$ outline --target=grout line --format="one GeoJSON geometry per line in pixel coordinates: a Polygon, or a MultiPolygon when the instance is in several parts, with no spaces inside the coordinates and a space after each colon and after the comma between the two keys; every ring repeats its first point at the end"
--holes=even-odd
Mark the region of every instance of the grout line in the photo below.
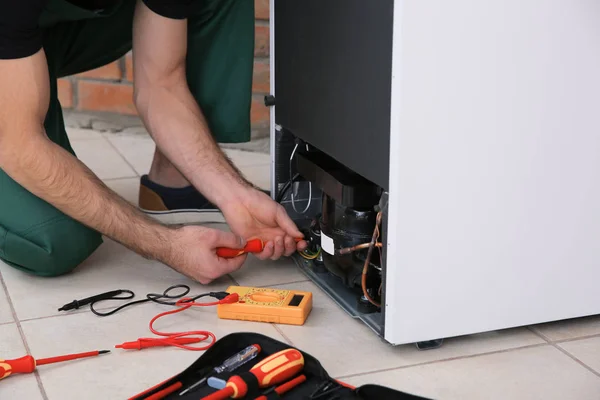
{"type": "MultiPolygon", "coordinates": [[[[284,285],[294,284],[298,283],[302,283],[310,281],[309,279],[301,279],[303,280],[298,280],[280,283],[267,285],[258,285],[254,287],[261,288],[278,287],[284,285]]],[[[229,275],[227,275],[233,283],[237,286],[244,286],[239,283],[233,276],[229,275]]]]}
{"type": "Polygon", "coordinates": [[[307,279],[302,279],[304,280],[299,280],[287,282],[280,283],[276,284],[261,286],[256,286],[259,287],[277,287],[285,285],[308,282],[311,280],[307,279]]]}
{"type": "Polygon", "coordinates": [[[551,344],[552,342],[549,338],[542,333],[536,329],[530,326],[528,326],[525,328],[548,343],[551,344]]]}
{"type": "MultiPolygon", "coordinates": [[[[78,315],[87,313],[91,313],[91,312],[88,307],[88,309],[82,310],[78,310],[70,311],[66,313],[57,314],[41,316],[42,317],[35,317],[22,319],[19,321],[24,322],[28,322],[49,319],[64,317],[67,317],[71,315],[78,315]]],[[[95,308],[100,311],[108,308],[104,308],[98,307],[99,308],[95,308]]]]}
{"type": "Polygon", "coordinates": [[[565,339],[563,339],[550,342],[552,343],[559,344],[571,342],[581,340],[600,337],[600,333],[596,334],[588,335],[583,336],[565,339]]]}
{"type": "Polygon", "coordinates": [[[235,286],[241,286],[237,280],[230,274],[228,274],[227,277],[232,281],[235,286]]]}
{"type": "MultiPolygon", "coordinates": [[[[108,139],[105,135],[102,135],[103,139],[113,148],[122,159],[131,169],[135,175],[136,178],[140,176],[136,169],[134,167],[112,142],[112,141],[108,139]]],[[[126,177],[121,178],[125,180],[126,177]]],[[[134,178],[135,177],[130,177],[130,178],[134,178]]]]}
{"type": "Polygon", "coordinates": [[[436,364],[459,360],[468,359],[490,355],[506,353],[523,350],[547,346],[552,346],[547,343],[541,343],[537,344],[529,345],[518,347],[475,354],[464,356],[460,356],[424,362],[402,366],[363,372],[340,376],[334,379],[344,379],[373,374],[393,371],[411,368],[436,364]]]}
{"type": "Polygon", "coordinates": [[[589,371],[595,375],[600,378],[600,372],[597,371],[592,368],[564,349],[557,344],[555,343],[550,344],[559,351],[561,352],[589,371]]]}
{"type": "Polygon", "coordinates": [[[72,104],[72,109],[74,110],[78,108],[79,104],[79,84],[78,80],[71,77],[69,80],[71,83],[72,104]]]}
{"type": "MultiPolygon", "coordinates": [[[[31,350],[25,336],[23,329],[21,325],[21,321],[19,320],[11,298],[5,281],[2,275],[0,273],[0,284],[4,289],[7,302],[18,330],[27,354],[31,354],[31,350]]],[[[41,395],[44,400],[48,400],[48,397],[43,385],[41,378],[37,369],[35,369],[33,373],[36,379],[41,395]]]]}
{"type": "Polygon", "coordinates": [[[547,336],[540,332],[535,329],[536,328],[527,327],[529,330],[544,340],[553,345],[556,344],[566,343],[571,342],[588,339],[600,337],[600,333],[580,336],[563,339],[553,340],[547,337],[547,336]]]}
{"type": "Polygon", "coordinates": [[[126,57],[125,55],[117,60],[118,65],[120,72],[120,76],[119,81],[124,82],[122,81],[128,82],[127,77],[126,57]]]}
{"type": "Polygon", "coordinates": [[[296,347],[295,346],[292,340],[286,335],[278,324],[271,324],[284,339],[289,344],[294,347],[296,347]]]}

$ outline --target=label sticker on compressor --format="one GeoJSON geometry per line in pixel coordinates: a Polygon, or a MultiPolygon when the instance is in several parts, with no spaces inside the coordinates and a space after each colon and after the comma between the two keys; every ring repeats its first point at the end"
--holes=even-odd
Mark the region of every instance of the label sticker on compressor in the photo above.
{"type": "Polygon", "coordinates": [[[322,250],[326,252],[331,255],[334,255],[335,251],[334,244],[334,240],[326,235],[321,231],[321,244],[322,250]]]}

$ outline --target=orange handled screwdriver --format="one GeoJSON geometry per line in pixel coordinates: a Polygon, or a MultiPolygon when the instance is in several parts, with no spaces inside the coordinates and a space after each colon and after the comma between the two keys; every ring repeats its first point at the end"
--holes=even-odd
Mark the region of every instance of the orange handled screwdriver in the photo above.
{"type": "Polygon", "coordinates": [[[290,379],[301,371],[304,367],[304,359],[302,355],[298,350],[292,349],[286,349],[270,356],[258,363],[249,371],[236,376],[232,376],[228,381],[226,387],[210,395],[203,398],[203,400],[223,400],[229,398],[244,398],[250,389],[266,388],[273,385],[277,385],[290,379]]]}
{"type": "MultiPolygon", "coordinates": [[[[242,255],[248,253],[259,253],[263,251],[264,247],[264,242],[260,239],[250,239],[242,249],[224,248],[226,247],[217,248],[217,256],[224,258],[234,258],[242,255]]],[[[296,238],[295,241],[299,242],[305,239],[302,238],[296,238]]]]}
{"type": "Polygon", "coordinates": [[[237,257],[246,253],[258,253],[262,251],[264,247],[264,243],[259,239],[252,239],[247,242],[244,248],[240,249],[226,248],[225,247],[217,248],[217,256],[224,258],[233,258],[237,257]]]}
{"type": "Polygon", "coordinates": [[[35,370],[37,366],[61,362],[77,359],[96,356],[111,352],[108,350],[102,350],[100,351],[95,351],[48,358],[36,360],[31,356],[29,355],[13,360],[4,360],[0,359],[0,379],[5,378],[12,374],[20,373],[22,374],[27,373],[31,373],[35,370]]]}

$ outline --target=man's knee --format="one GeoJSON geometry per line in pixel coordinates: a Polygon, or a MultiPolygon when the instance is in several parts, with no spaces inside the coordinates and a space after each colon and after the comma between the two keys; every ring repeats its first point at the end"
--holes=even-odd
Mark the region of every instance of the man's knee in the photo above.
{"type": "Polygon", "coordinates": [[[4,240],[0,242],[0,257],[6,262],[16,268],[34,275],[46,277],[53,277],[63,275],[72,271],[93,253],[102,242],[102,236],[97,232],[67,217],[62,217],[39,225],[32,229],[17,234],[6,230],[4,240]]]}

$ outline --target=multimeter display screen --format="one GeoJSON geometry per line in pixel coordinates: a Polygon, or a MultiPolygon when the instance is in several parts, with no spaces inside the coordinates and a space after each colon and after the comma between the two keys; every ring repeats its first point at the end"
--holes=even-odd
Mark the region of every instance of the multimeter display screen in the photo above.
{"type": "Polygon", "coordinates": [[[303,295],[294,295],[289,304],[289,306],[299,306],[301,302],[304,297],[303,295]]]}

